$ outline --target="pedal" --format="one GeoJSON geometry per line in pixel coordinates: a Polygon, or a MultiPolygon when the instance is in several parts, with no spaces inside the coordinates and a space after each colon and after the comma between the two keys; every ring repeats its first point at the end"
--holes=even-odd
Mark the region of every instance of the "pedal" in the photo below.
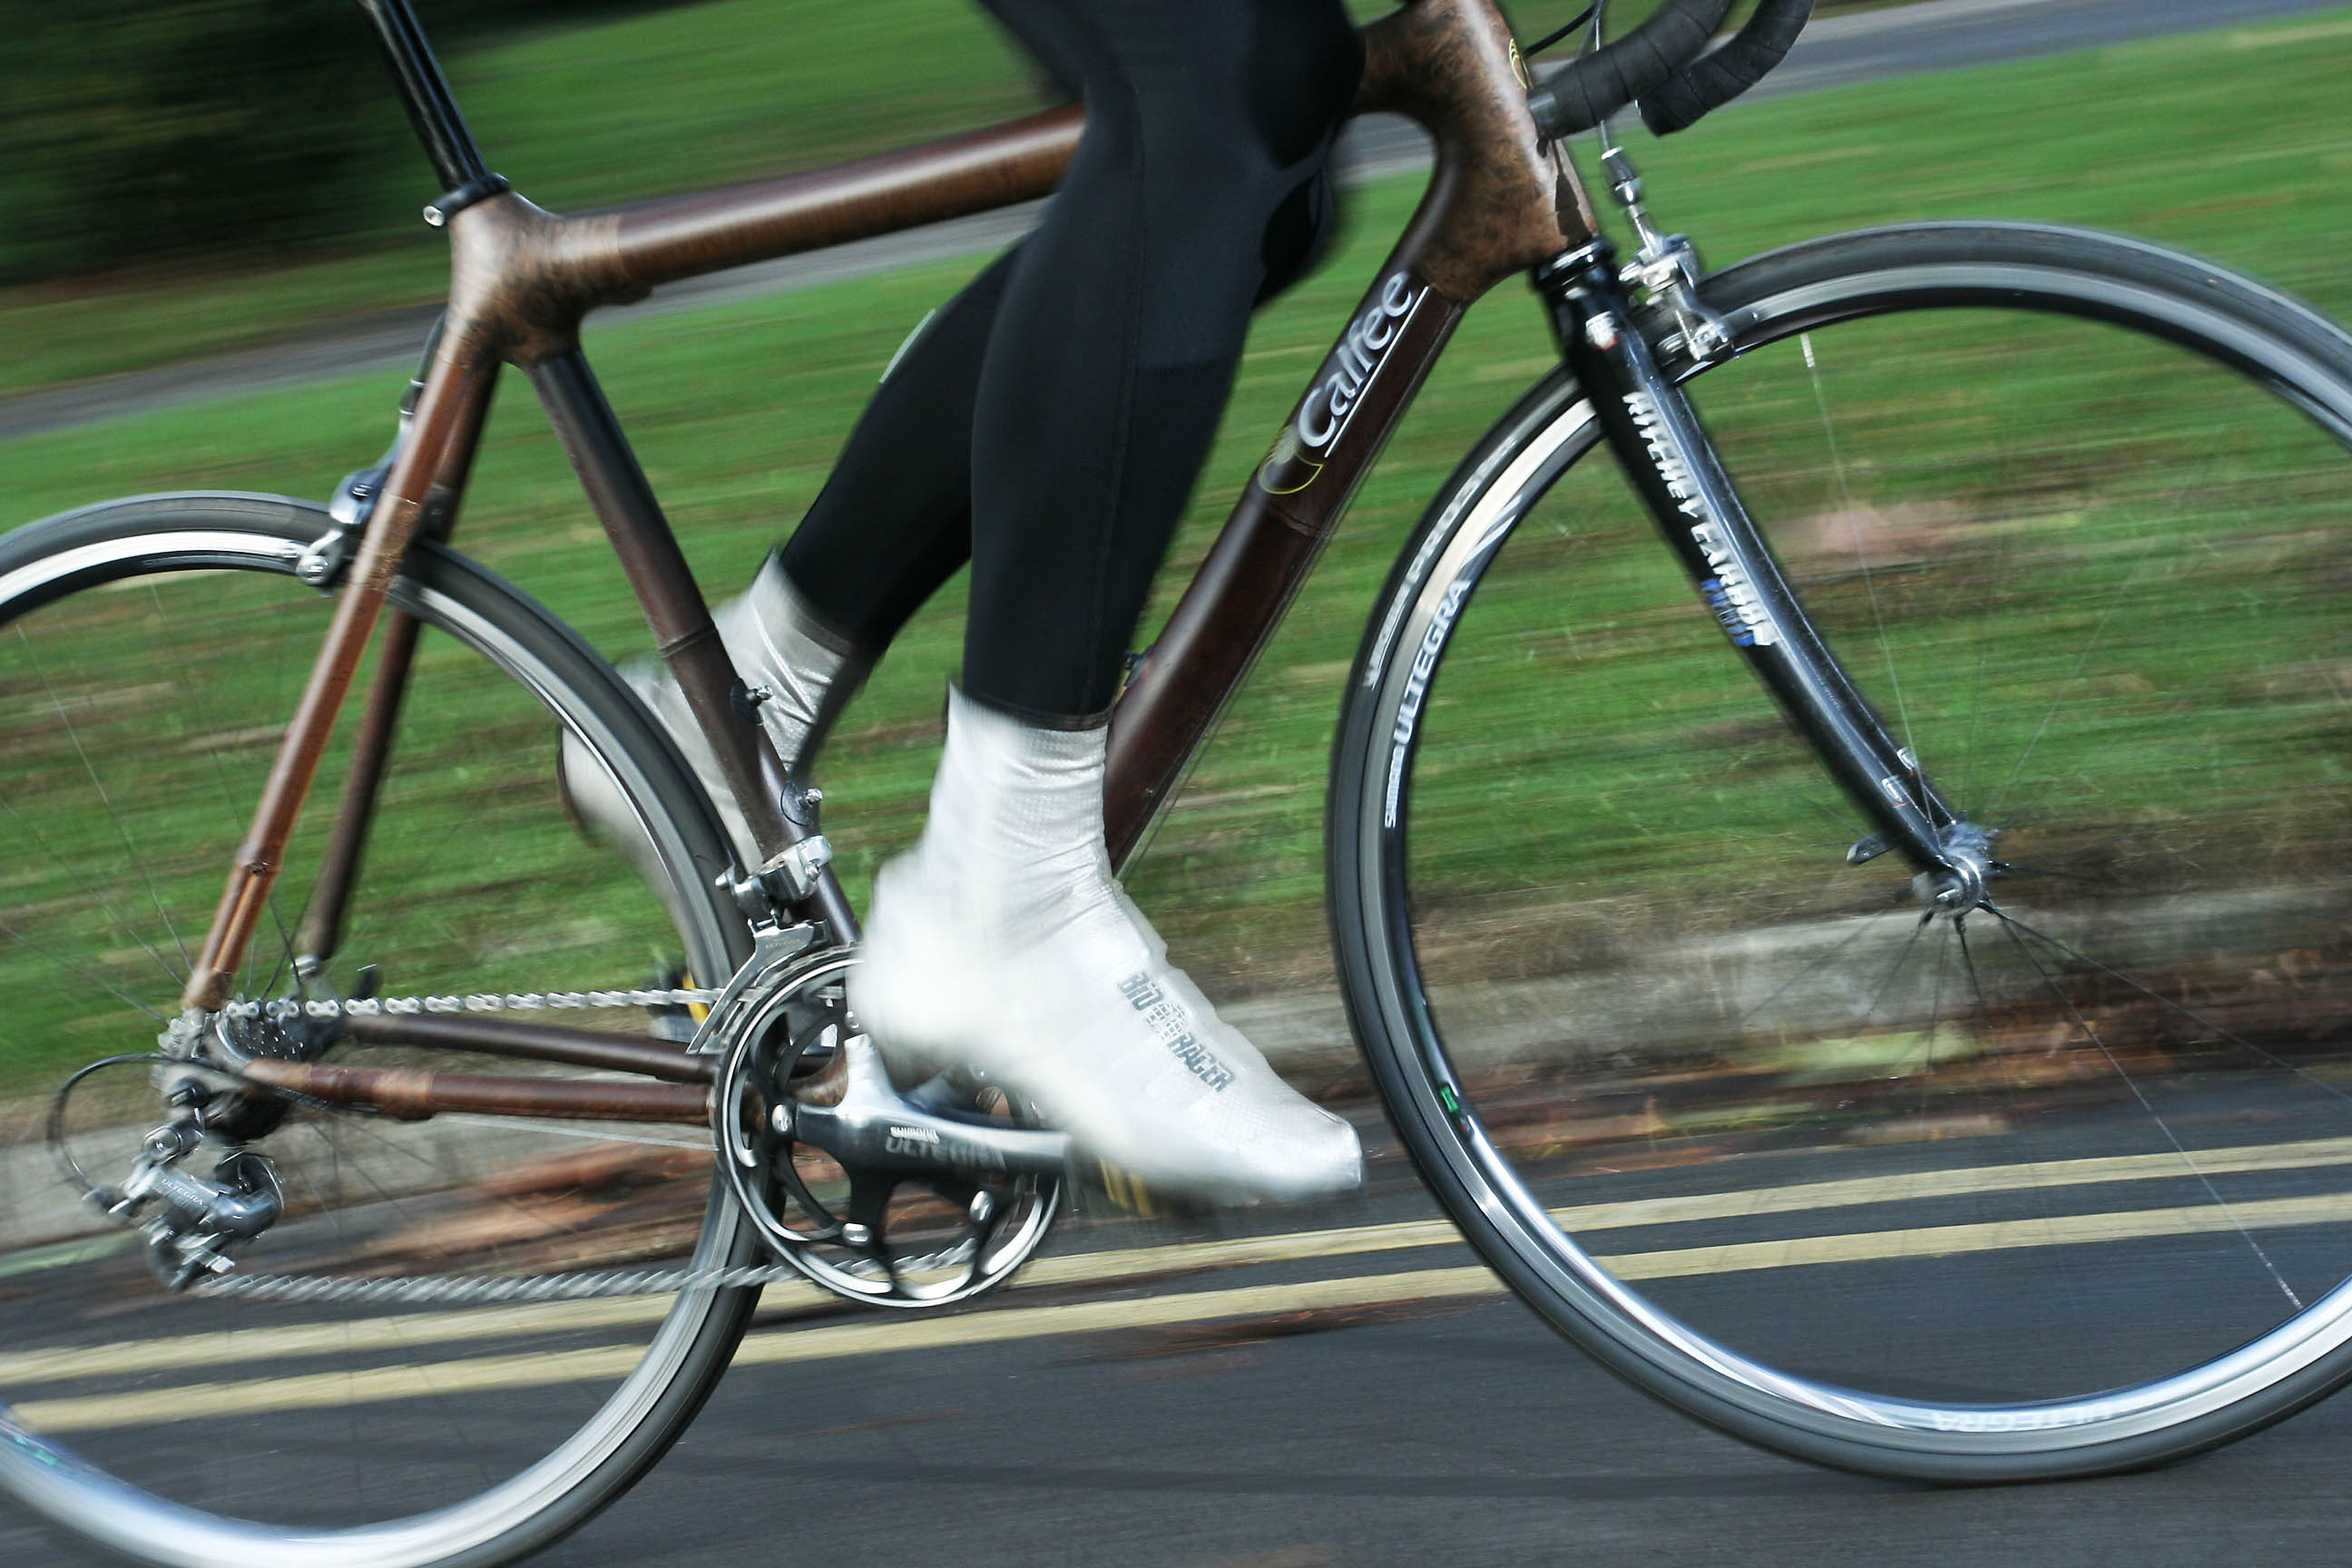
{"type": "Polygon", "coordinates": [[[1140,1179],[1107,1162],[1097,1161],[1096,1166],[1100,1181],[1100,1189],[1114,1205],[1129,1214],[1143,1218],[1159,1217],[1151,1194],[1140,1179]]]}
{"type": "MultiPolygon", "coordinates": [[[[679,1005],[664,1005],[648,1009],[647,1033],[656,1038],[688,1044],[695,1038],[710,1009],[700,1003],[679,1005]]],[[[683,964],[667,964],[652,971],[645,986],[650,990],[696,989],[697,984],[689,968],[683,964]]]]}

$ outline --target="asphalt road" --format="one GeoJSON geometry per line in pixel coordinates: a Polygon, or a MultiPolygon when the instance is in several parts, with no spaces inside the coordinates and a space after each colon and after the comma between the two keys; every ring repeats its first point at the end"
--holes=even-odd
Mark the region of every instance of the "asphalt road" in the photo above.
{"type": "MultiPolygon", "coordinates": [[[[1919,4],[1812,23],[1788,60],[1750,96],[1769,98],[1864,80],[1948,69],[2323,9],[2342,0],[1925,0],[1919,4]]],[[[411,307],[331,324],[289,342],[0,399],[0,440],[163,408],[373,370],[410,368],[436,310],[411,307]]],[[[596,319],[603,324],[755,298],[922,262],[990,251],[1013,242],[1034,222],[1035,208],[1013,208],[675,285],[636,306],[596,319]]],[[[1411,124],[1384,117],[1353,127],[1339,151],[1343,168],[1359,179],[1401,172],[1426,162],[1425,141],[1411,124]]]]}
{"type": "MultiPolygon", "coordinates": [[[[1391,1159],[1371,1197],[1294,1218],[1307,1230],[1181,1237],[1167,1227],[1074,1226],[1021,1287],[981,1311],[911,1321],[773,1297],[725,1383],[680,1447],[629,1497],[539,1561],[549,1568],[737,1568],[740,1564],[1351,1568],[1549,1563],[2315,1564],[2343,1561],[2352,1402],[2335,1400],[2238,1446],[2153,1474],[2026,1488],[1937,1490],[1811,1469],[1717,1437],[1613,1382],[1501,1294],[1391,1159]]],[[[464,1363],[454,1358],[432,1399],[363,1404],[356,1428],[334,1405],[246,1426],[233,1409],[165,1427],[154,1452],[186,1478],[285,1466],[336,1497],[436,1465],[457,1478],[564,1393],[563,1384],[464,1393],[464,1363]]],[[[1950,1199],[1913,1194],[1791,1222],[1791,1229],[1884,1242],[1827,1268],[1694,1265],[1675,1308],[1704,1322],[1735,1313],[1792,1364],[1833,1365],[1917,1275],[1907,1240],[1950,1199]]],[[[2226,1345],[2229,1268],[2207,1269],[2186,1295],[2177,1257],[2137,1248],[2078,1271],[2098,1299],[2074,1304],[2092,1319],[2226,1345]]],[[[2095,1352],[2049,1303],[2046,1334],[1983,1335],[1989,1294],[1937,1301],[1905,1295],[1910,1343],[1935,1343],[1939,1310],[2010,1375],[2037,1376],[2095,1352]]],[[[1622,1272],[1630,1253],[1753,1233],[1754,1216],[1723,1207],[1711,1217],[1622,1216],[1601,1227],[1622,1272]]],[[[2295,1191],[2332,1201],[2352,1147],[2337,1138],[2305,1170],[2252,1173],[2229,1194],[2242,1214],[2295,1191]]],[[[2189,1189],[2168,1153],[2156,1183],[2080,1186],[2062,1205],[2105,1216],[2160,1215],[2189,1189]]],[[[1693,1194],[1721,1180],[1720,1167],[1586,1177],[1558,1191],[1580,1199],[1693,1194]]],[[[0,1514],[0,1563],[95,1568],[100,1560],[0,1514]]],[[[2021,1147],[1998,1140],[1922,1146],[1917,1169],[1986,1171],[2021,1147]]],[[[2273,1258],[2328,1272],[2340,1226],[2269,1233],[2273,1258]]],[[[1851,1154],[1803,1150],[1742,1165],[1766,1184],[1845,1168],[1851,1154]]],[[[2069,1126],[2087,1152],[2147,1142],[2137,1117],[2069,1126]]],[[[167,1377],[128,1385],[132,1400],[172,1401],[167,1377]]],[[[2020,1212],[2049,1213],[2048,1186],[2019,1191],[2020,1212]]],[[[2244,1147],[2274,1154],[2286,1144],[2268,1134],[2244,1147]]],[[[56,1409],[21,1408],[37,1428],[56,1409]]]]}
{"type": "Polygon", "coordinates": [[[2030,1488],[1940,1491],[1807,1469],[1708,1433],[1637,1395],[1570,1352],[1512,1302],[1493,1302],[1417,1321],[1410,1316],[1238,1346],[1121,1356],[1116,1345],[1033,1342],[978,1355],[932,1354],[736,1376],[678,1450],[625,1503],[543,1560],[547,1568],[732,1568],[738,1564],[1120,1564],[1149,1568],[1495,1568],[1507,1564],[2315,1564],[2343,1562],[2351,1489],[2341,1463],[2352,1407],[2340,1400],[2231,1449],[2152,1475],[2030,1488]]]}

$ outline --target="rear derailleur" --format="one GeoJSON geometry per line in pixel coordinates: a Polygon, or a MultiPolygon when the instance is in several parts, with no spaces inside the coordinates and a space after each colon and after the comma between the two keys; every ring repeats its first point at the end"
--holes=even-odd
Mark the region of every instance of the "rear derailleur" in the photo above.
{"type": "Polygon", "coordinates": [[[207,1142],[204,1091],[184,1086],[172,1097],[176,1115],[147,1133],[126,1177],[114,1188],[92,1183],[74,1162],[63,1137],[53,1137],[53,1144],[70,1176],[81,1184],[85,1201],[114,1218],[141,1229],[149,1263],[159,1280],[175,1290],[234,1268],[229,1247],[259,1236],[283,1214],[284,1197],[272,1161],[260,1152],[232,1143],[214,1164],[209,1177],[183,1167],[207,1142]]]}
{"type": "Polygon", "coordinates": [[[260,1236],[282,1216],[286,1202],[274,1162],[247,1144],[277,1128],[289,1108],[285,1097],[238,1086],[231,1063],[255,1055],[305,1059],[324,1052],[329,1026],[305,1019],[231,1021],[189,1016],[171,1026],[159,1039],[160,1051],[106,1058],[77,1071],[58,1091],[50,1111],[47,1141],[63,1172],[92,1207],[141,1232],[149,1266],[165,1286],[178,1290],[235,1268],[231,1249],[260,1236]],[[68,1133],[68,1107],[77,1088],[105,1068],[147,1067],[163,1095],[168,1118],[145,1134],[123,1178],[110,1185],[94,1181],[81,1166],[68,1133]],[[215,1154],[207,1175],[193,1168],[209,1145],[215,1154]],[[213,1039],[214,1032],[232,1029],[239,1037],[213,1039]]]}

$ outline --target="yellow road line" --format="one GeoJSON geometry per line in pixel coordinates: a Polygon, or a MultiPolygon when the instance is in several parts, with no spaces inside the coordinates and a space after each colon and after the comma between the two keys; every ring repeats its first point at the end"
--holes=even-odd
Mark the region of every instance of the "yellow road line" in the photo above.
{"type": "MultiPolygon", "coordinates": [[[[671,1300],[664,1298],[503,1306],[362,1318],[351,1321],[255,1328],[0,1355],[0,1394],[35,1384],[311,1356],[394,1352],[425,1345],[537,1333],[592,1331],[651,1324],[667,1313],[671,1300]]],[[[2179,1155],[2165,1153],[1950,1169],[1556,1208],[1552,1216],[1572,1234],[1953,1196],[2183,1177],[2188,1173],[2179,1155]]],[[[1014,1288],[1097,1284],[1190,1270],[1301,1261],[1458,1244],[1455,1226],[1440,1219],[1044,1257],[1025,1268],[1014,1288]]],[[[2209,1175],[2352,1163],[2352,1137],[2225,1148],[2196,1154],[2197,1168],[2209,1175]]],[[[767,1301],[824,1299],[814,1287],[770,1286],[767,1301]]],[[[1762,1254],[1799,1243],[1731,1244],[1762,1254]]]]}
{"type": "Polygon", "coordinates": [[[2237,1203],[2225,1211],[2210,1202],[2197,1205],[1956,1225],[1664,1250],[1597,1259],[1622,1280],[1671,1278],[1837,1263],[1939,1258],[1965,1254],[2205,1234],[2221,1234],[2352,1221],[2352,1192],[2237,1203]]]}
{"type": "MultiPolygon", "coordinates": [[[[1502,1289],[1487,1269],[1471,1267],[1404,1271],[1342,1279],[909,1319],[882,1318],[803,1330],[773,1330],[748,1336],[734,1359],[737,1365],[772,1364],[970,1345],[1381,1302],[1495,1295],[1502,1289]]],[[[2040,1247],[2352,1221],[2352,1192],[2242,1203],[2226,1214],[2213,1205],[1860,1233],[1602,1257],[1599,1261],[1622,1279],[1661,1279],[2040,1247]]],[[[638,1360],[636,1347],[609,1347],[561,1352],[480,1357],[424,1368],[393,1367],[29,1401],[14,1407],[16,1420],[36,1432],[63,1434],[98,1428],[288,1412],[621,1379],[638,1360]]]]}
{"type": "Polygon", "coordinates": [[[2194,1152],[2194,1173],[2176,1152],[2086,1158],[1925,1171],[1897,1175],[1858,1177],[1738,1191],[1556,1208],[1551,1216],[1573,1235],[1597,1229],[1799,1212],[1814,1209],[2095,1184],[2292,1169],[2352,1163],[2352,1138],[2332,1138],[2194,1152]]]}
{"type": "MultiPolygon", "coordinates": [[[[1939,1170],[1553,1208],[1549,1215],[1570,1235],[1646,1226],[1677,1224],[1899,1202],[2192,1176],[2178,1153],[2167,1152],[1939,1170]]],[[[1139,1248],[1089,1252],[1039,1258],[1024,1269],[1015,1285],[1080,1284],[1195,1268],[1295,1261],[1457,1243],[1460,1235],[1450,1221],[1420,1221],[1139,1248]]],[[[2196,1171],[2211,1175],[2352,1163],[2352,1137],[2231,1147],[2195,1153],[2196,1171]]]]}
{"type": "Polygon", "coordinates": [[[671,1297],[513,1305],[313,1323],[248,1328],[0,1356],[0,1393],[30,1383],[231,1364],[252,1360],[394,1352],[414,1346],[530,1332],[589,1331],[656,1322],[670,1310],[671,1297]]]}
{"type": "MultiPolygon", "coordinates": [[[[1502,1288],[1489,1270],[1472,1267],[1408,1272],[1297,1285],[1249,1287],[1129,1300],[1103,1300],[929,1318],[877,1317],[847,1324],[753,1334],[737,1350],[734,1365],[756,1365],[850,1357],[895,1351],[945,1348],[1126,1328],[1151,1327],[1310,1308],[1495,1293],[1502,1288]]],[[[14,1406],[14,1418],[35,1432],[57,1434],[138,1424],[329,1408],[414,1397],[505,1391],[583,1382],[620,1380],[640,1359],[637,1346],[553,1353],[485,1357],[424,1369],[389,1368],[34,1401],[14,1406]]]]}

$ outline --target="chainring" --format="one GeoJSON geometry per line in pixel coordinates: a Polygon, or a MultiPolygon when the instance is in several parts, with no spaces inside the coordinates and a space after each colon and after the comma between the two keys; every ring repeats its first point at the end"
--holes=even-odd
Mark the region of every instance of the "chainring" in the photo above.
{"type": "MultiPolygon", "coordinates": [[[[828,948],[773,972],[730,1008],[713,1116],[718,1154],[733,1195],[772,1249],[816,1283],[843,1297],[870,1305],[912,1309],[961,1302],[1005,1282],[1036,1251],[1061,1206],[1063,1182],[1058,1174],[986,1173],[846,1162],[800,1138],[800,1107],[828,1103],[857,1057],[873,1051],[848,1010],[845,986],[855,951],[828,948]]],[[[949,1073],[904,1093],[905,1104],[932,1116],[1010,1127],[1034,1127],[1035,1120],[1001,1090],[965,1075],[949,1073]]]]}

